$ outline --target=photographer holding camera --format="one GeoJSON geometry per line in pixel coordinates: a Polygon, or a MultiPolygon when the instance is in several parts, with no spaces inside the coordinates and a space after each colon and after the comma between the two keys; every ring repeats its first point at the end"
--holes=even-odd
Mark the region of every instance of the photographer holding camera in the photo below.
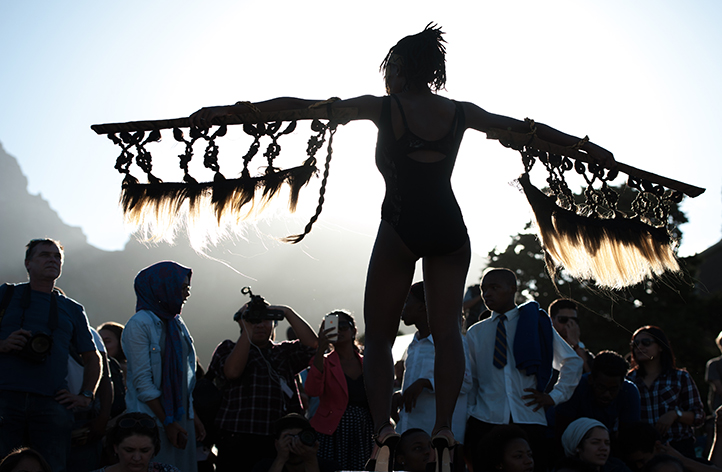
{"type": "Polygon", "coordinates": [[[55,286],[55,281],[60,277],[63,261],[63,249],[59,242],[51,239],[34,239],[27,244],[24,264],[28,273],[29,284],[3,284],[0,289],[0,457],[21,446],[29,446],[41,453],[49,462],[55,472],[66,470],[67,455],[70,449],[73,420],[73,409],[87,407],[93,399],[100,375],[101,365],[82,305],[63,295],[55,286]],[[72,345],[79,354],[84,364],[81,392],[70,392],[66,381],[69,351],[72,345]]]}
{"type": "Polygon", "coordinates": [[[219,429],[217,468],[218,472],[233,471],[249,472],[257,461],[265,457],[273,457],[276,451],[272,433],[274,421],[290,413],[301,413],[302,409],[294,378],[296,374],[307,368],[310,360],[315,353],[318,342],[314,329],[290,307],[270,305],[261,297],[251,293],[249,288],[242,292],[251,295],[251,301],[243,306],[234,316],[242,331],[237,341],[225,340],[215,350],[208,370],[221,382],[222,400],[215,422],[219,429]],[[297,334],[299,340],[277,343],[273,341],[276,322],[284,317],[297,334]]]}
{"type": "Polygon", "coordinates": [[[331,472],[342,469],[336,463],[318,457],[319,442],[316,437],[316,433],[306,418],[296,413],[292,413],[277,420],[274,426],[276,457],[264,459],[255,464],[252,472],[331,472]]]}

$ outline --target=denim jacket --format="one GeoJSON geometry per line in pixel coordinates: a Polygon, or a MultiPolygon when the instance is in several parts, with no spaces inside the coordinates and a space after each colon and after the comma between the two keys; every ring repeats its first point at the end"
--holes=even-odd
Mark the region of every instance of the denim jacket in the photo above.
{"type": "MultiPolygon", "coordinates": [[[[127,391],[126,398],[127,412],[142,412],[154,417],[154,414],[146,402],[161,397],[162,361],[161,348],[165,342],[165,331],[163,321],[152,312],[145,309],[136,313],[127,323],[122,334],[122,347],[127,359],[127,391]]],[[[188,353],[185,376],[187,383],[189,405],[186,405],[189,418],[193,418],[192,393],[195,383],[196,355],[192,338],[184,322],[179,316],[183,341],[187,343],[188,353]]]]}

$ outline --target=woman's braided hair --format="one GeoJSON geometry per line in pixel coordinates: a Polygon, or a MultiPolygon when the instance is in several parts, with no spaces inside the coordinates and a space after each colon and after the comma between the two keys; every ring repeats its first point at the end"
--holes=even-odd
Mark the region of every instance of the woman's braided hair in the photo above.
{"type": "Polygon", "coordinates": [[[429,85],[433,91],[444,89],[446,80],[445,67],[445,58],[446,50],[444,45],[443,32],[436,24],[429,23],[422,32],[414,35],[406,36],[390,49],[387,55],[381,64],[380,68],[382,73],[390,63],[395,63],[391,58],[393,54],[400,56],[401,62],[400,66],[402,74],[409,83],[416,85],[429,85]]]}

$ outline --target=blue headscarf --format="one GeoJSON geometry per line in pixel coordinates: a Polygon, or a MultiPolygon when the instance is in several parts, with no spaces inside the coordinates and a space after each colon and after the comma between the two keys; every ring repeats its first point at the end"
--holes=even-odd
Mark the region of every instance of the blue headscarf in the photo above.
{"type": "Polygon", "coordinates": [[[152,265],[140,271],[135,278],[134,286],[137,297],[136,311],[149,310],[164,321],[166,332],[162,363],[161,396],[161,403],[166,415],[164,426],[184,417],[185,413],[182,397],[185,365],[184,360],[179,317],[183,303],[183,285],[186,279],[190,280],[192,269],[180,265],[172,261],[163,261],[152,265]]]}

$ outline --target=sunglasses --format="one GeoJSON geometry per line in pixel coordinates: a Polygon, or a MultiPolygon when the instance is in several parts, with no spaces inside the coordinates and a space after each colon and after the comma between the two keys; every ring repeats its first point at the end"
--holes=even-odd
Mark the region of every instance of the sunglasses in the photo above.
{"type": "Polygon", "coordinates": [[[632,347],[637,347],[641,345],[645,347],[649,347],[650,346],[657,341],[651,338],[644,338],[639,340],[634,340],[630,343],[632,347]]]}
{"type": "Polygon", "coordinates": [[[344,331],[348,330],[352,328],[352,324],[347,321],[340,321],[338,325],[338,329],[342,331],[344,331]]]}
{"type": "Polygon", "coordinates": [[[571,320],[572,320],[577,323],[578,319],[577,317],[565,316],[558,316],[557,318],[558,322],[562,324],[566,324],[571,320]]]}
{"type": "Polygon", "coordinates": [[[118,421],[118,426],[124,429],[128,429],[133,428],[137,425],[139,425],[143,428],[152,429],[156,428],[157,426],[155,421],[149,418],[134,419],[130,418],[126,418],[118,421]]]}

